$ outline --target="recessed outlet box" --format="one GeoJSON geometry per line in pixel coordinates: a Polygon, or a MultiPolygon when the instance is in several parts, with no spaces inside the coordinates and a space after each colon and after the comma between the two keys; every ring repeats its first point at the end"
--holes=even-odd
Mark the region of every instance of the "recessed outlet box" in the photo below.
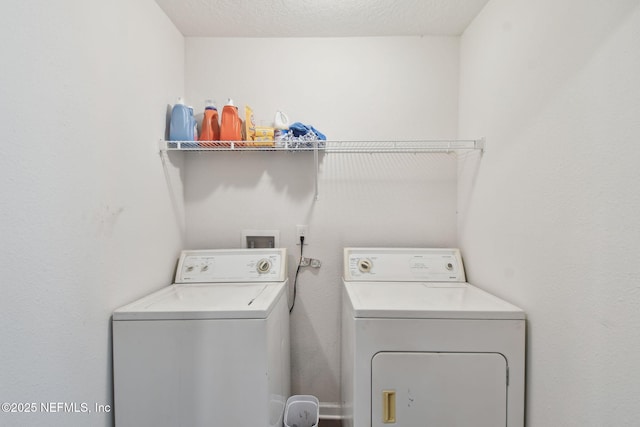
{"type": "Polygon", "coordinates": [[[279,248],[279,230],[242,230],[241,245],[242,248],[279,248]]]}

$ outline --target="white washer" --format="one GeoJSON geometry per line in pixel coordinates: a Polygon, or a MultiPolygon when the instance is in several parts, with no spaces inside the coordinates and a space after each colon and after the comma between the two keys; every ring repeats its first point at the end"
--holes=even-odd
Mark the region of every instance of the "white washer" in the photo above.
{"type": "Polygon", "coordinates": [[[342,395],[345,427],[377,427],[394,425],[408,427],[423,425],[434,426],[515,427],[524,425],[525,346],[525,313],[520,309],[465,282],[464,269],[459,249],[411,249],[345,248],[344,259],[342,338],[342,395]]]}
{"type": "Polygon", "coordinates": [[[136,426],[281,426],[285,404],[290,392],[289,318],[286,291],[288,282],[285,249],[247,249],[243,250],[217,250],[183,251],[180,256],[174,284],[118,309],[113,314],[113,347],[115,419],[117,427],[136,426]]]}

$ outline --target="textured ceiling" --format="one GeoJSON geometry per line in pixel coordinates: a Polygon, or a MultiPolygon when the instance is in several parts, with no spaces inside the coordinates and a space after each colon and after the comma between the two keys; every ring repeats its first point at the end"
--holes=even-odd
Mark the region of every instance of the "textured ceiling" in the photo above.
{"type": "Polygon", "coordinates": [[[367,36],[445,35],[460,35],[489,0],[155,0],[185,36],[221,37],[334,37],[367,36]]]}

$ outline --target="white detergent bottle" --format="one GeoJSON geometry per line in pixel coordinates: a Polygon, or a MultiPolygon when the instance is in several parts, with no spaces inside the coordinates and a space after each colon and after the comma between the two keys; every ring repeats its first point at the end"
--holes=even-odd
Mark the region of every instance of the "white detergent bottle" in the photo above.
{"type": "Polygon", "coordinates": [[[287,115],[281,111],[277,111],[274,118],[274,125],[275,133],[274,137],[277,147],[281,147],[284,145],[284,141],[288,132],[289,126],[289,119],[287,115]]]}
{"type": "Polygon", "coordinates": [[[281,111],[277,111],[274,118],[274,128],[277,130],[288,130],[289,128],[289,119],[287,115],[281,111]]]}

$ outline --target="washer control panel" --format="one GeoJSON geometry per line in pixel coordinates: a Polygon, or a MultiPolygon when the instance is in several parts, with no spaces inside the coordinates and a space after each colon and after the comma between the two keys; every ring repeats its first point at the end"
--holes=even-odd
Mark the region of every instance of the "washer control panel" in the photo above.
{"type": "Polygon", "coordinates": [[[409,281],[432,282],[465,282],[465,273],[459,249],[449,248],[344,248],[344,279],[348,281],[409,281]]]}
{"type": "Polygon", "coordinates": [[[286,249],[233,249],[231,250],[190,250],[182,251],[176,272],[175,283],[206,283],[229,282],[271,282],[284,281],[286,277],[286,249]]]}

